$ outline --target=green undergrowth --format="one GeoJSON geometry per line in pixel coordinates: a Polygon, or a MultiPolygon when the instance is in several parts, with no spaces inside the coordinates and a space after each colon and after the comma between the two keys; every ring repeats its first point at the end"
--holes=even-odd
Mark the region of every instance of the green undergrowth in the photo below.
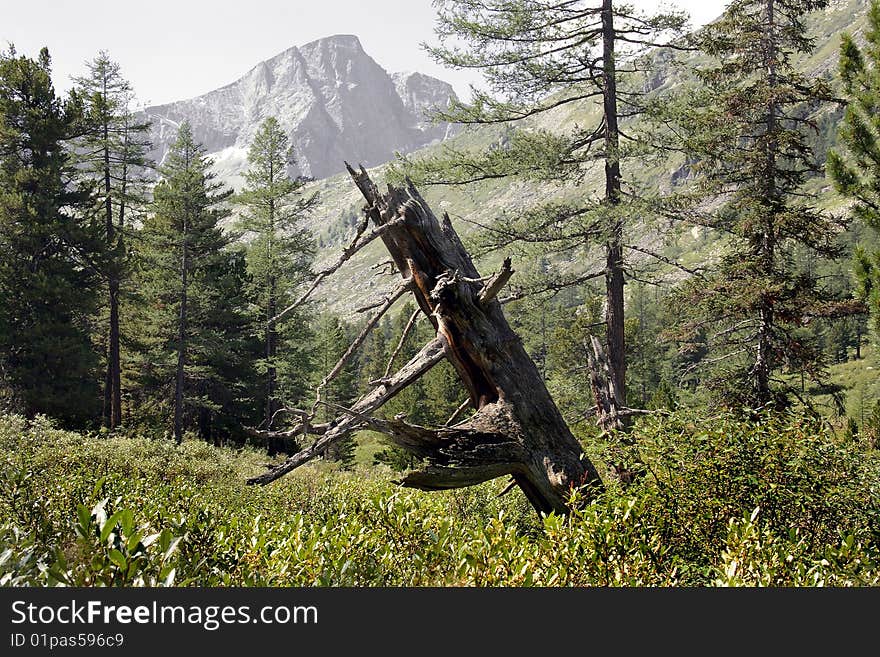
{"type": "Polygon", "coordinates": [[[58,430],[45,418],[0,417],[0,585],[153,586],[540,586],[875,585],[880,583],[880,491],[876,453],[854,438],[839,438],[815,422],[794,416],[745,421],[730,417],[698,417],[682,414],[644,419],[634,432],[640,449],[631,466],[643,475],[624,491],[610,481],[606,492],[590,502],[573,498],[573,514],[539,518],[516,490],[499,497],[507,483],[501,480],[459,491],[425,493],[399,488],[386,469],[360,467],[348,472],[308,466],[264,488],[245,486],[245,478],[263,470],[268,457],[255,451],[218,448],[193,440],[181,444],[135,437],[89,436],[58,430]]]}

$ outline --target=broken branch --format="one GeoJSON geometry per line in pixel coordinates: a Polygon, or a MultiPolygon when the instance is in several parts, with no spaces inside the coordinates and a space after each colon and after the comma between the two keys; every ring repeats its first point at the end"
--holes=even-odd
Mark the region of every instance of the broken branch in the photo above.
{"type": "Polygon", "coordinates": [[[496,297],[498,293],[508,281],[514,272],[512,268],[510,256],[504,260],[501,270],[486,283],[484,287],[480,292],[478,296],[479,302],[484,305],[496,297]]]}
{"type": "Polygon", "coordinates": [[[444,426],[448,426],[452,425],[455,421],[471,404],[471,400],[467,397],[457,408],[449,418],[444,424],[444,426]]]}
{"type": "Polygon", "coordinates": [[[420,308],[416,308],[410,317],[405,327],[396,347],[393,352],[388,362],[383,375],[383,379],[387,378],[389,375],[395,359],[399,354],[403,347],[406,340],[422,312],[420,308]]]}
{"type": "Polygon", "coordinates": [[[247,480],[248,485],[259,484],[264,485],[269,483],[322,454],[327,447],[341,440],[364,425],[364,421],[360,417],[374,411],[382,406],[399,392],[445,358],[446,348],[442,339],[436,338],[430,342],[390,379],[357,401],[345,415],[330,422],[327,431],[313,444],[262,474],[247,480]]]}
{"type": "Polygon", "coordinates": [[[321,395],[327,384],[337,377],[347,362],[364,341],[379,320],[393,305],[401,296],[411,289],[411,284],[408,279],[401,283],[383,300],[379,309],[364,326],[358,336],[350,345],[331,371],[322,380],[315,391],[316,397],[312,410],[312,418],[321,400],[321,395]]]}
{"type": "Polygon", "coordinates": [[[285,308],[271,319],[269,323],[274,323],[280,320],[307,301],[313,292],[326,277],[334,273],[356,253],[392,227],[395,222],[390,222],[374,229],[361,240],[367,222],[364,222],[352,242],[345,248],[336,262],[318,273],[309,288],[293,303],[285,308]]]}

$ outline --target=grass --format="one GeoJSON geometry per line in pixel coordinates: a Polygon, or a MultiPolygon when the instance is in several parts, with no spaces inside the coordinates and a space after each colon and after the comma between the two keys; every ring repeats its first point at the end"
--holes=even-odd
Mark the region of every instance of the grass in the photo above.
{"type": "Polygon", "coordinates": [[[829,367],[829,379],[831,383],[841,386],[845,394],[846,415],[858,422],[861,427],[870,416],[875,402],[880,399],[880,352],[875,345],[864,345],[862,349],[862,359],[852,360],[829,367]]]}

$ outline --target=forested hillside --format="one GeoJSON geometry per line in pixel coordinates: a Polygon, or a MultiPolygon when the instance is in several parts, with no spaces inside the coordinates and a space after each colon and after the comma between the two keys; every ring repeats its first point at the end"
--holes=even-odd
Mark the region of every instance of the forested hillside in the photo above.
{"type": "Polygon", "coordinates": [[[99,51],[66,95],[55,91],[49,49],[32,56],[10,48],[0,56],[0,578],[5,585],[876,585],[880,560],[878,498],[880,255],[880,5],[860,0],[733,0],[717,20],[695,31],[677,9],[646,13],[608,0],[565,2],[438,1],[433,58],[449,67],[479,70],[487,83],[464,102],[433,78],[390,77],[348,36],[291,49],[216,93],[142,112],[135,107],[135,90],[109,52],[99,51]],[[400,149],[395,159],[368,170],[357,166],[361,151],[369,161],[400,149]]]}

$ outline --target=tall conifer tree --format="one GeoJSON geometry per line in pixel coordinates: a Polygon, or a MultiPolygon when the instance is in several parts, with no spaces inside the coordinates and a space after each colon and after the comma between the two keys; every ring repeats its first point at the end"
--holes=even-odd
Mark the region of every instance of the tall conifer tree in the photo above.
{"type": "MultiPolygon", "coordinates": [[[[850,211],[854,219],[880,232],[880,3],[874,0],[868,11],[868,29],[864,32],[865,44],[860,48],[850,34],[843,34],[841,41],[839,70],[848,104],[839,131],[840,149],[828,152],[827,171],[838,192],[855,201],[850,211]]],[[[858,296],[868,305],[875,334],[880,332],[880,252],[872,252],[858,246],[855,253],[855,271],[858,296]]]]}
{"type": "Polygon", "coordinates": [[[146,205],[146,151],[149,144],[146,132],[150,124],[136,120],[132,109],[133,93],[130,84],[122,77],[119,66],[103,50],[88,65],[88,75],[76,79],[76,91],[84,104],[83,136],[77,140],[76,156],[80,168],[95,182],[102,216],[106,256],[101,275],[106,279],[108,318],[104,399],[104,425],[112,430],[122,422],[122,391],[120,345],[120,299],[121,287],[127,274],[127,252],[125,235],[133,215],[146,205]]]}
{"type": "Polygon", "coordinates": [[[696,71],[699,85],[684,96],[678,121],[696,175],[698,195],[717,207],[704,222],[727,236],[726,249],[718,267],[708,279],[694,280],[677,295],[677,309],[682,321],[679,336],[692,349],[710,348],[709,356],[699,362],[714,367],[710,382],[729,405],[750,407],[785,406],[796,388],[785,381],[784,373],[798,373],[821,381],[823,369],[822,353],[803,327],[815,318],[847,311],[814,273],[798,265],[798,255],[807,252],[815,259],[835,259],[840,253],[836,238],[840,225],[815,205],[815,197],[804,190],[803,183],[821,169],[809,145],[808,133],[815,128],[814,112],[832,97],[826,82],[800,74],[795,65],[796,57],[811,52],[814,45],[806,33],[805,16],[825,6],[825,0],[734,0],[721,19],[703,29],[701,46],[712,62],[696,71]]]}
{"type": "Polygon", "coordinates": [[[624,287],[629,254],[647,252],[627,239],[629,226],[651,214],[644,201],[647,195],[622,169],[626,150],[637,136],[621,131],[622,122],[641,111],[645,82],[639,56],[655,45],[669,45],[686,25],[686,16],[677,12],[648,15],[613,0],[572,1],[540,0],[439,0],[438,34],[442,44],[430,50],[438,61],[451,67],[481,70],[488,85],[488,91],[474,89],[471,103],[458,103],[437,115],[452,122],[481,125],[503,124],[506,128],[490,149],[479,152],[450,147],[440,157],[410,160],[407,174],[423,182],[452,184],[516,176],[579,188],[580,194],[563,196],[524,210],[518,207],[514,217],[503,217],[492,225],[484,245],[491,249],[518,243],[536,262],[547,256],[583,261],[564,276],[557,267],[548,268],[549,279],[534,287],[551,291],[601,278],[605,283],[605,345],[618,409],[626,407],[626,354],[624,320],[624,287]],[[597,110],[587,127],[575,125],[566,132],[535,127],[537,119],[558,123],[566,109],[593,103],[597,110]],[[586,189],[582,181],[597,164],[603,169],[601,190],[586,189]],[[597,265],[593,249],[602,251],[597,265]]]}
{"type": "Polygon", "coordinates": [[[72,167],[67,145],[80,122],[80,108],[76,102],[66,102],[57,97],[51,79],[50,56],[44,47],[36,60],[20,55],[12,48],[0,55],[0,298],[0,383],[12,398],[12,409],[29,414],[44,413],[72,426],[84,426],[97,416],[96,357],[90,343],[89,328],[96,305],[97,272],[103,256],[99,228],[91,219],[88,210],[93,198],[72,167]]]}
{"type": "Polygon", "coordinates": [[[306,338],[306,321],[301,311],[285,317],[280,326],[276,316],[291,300],[292,295],[310,273],[314,254],[313,239],[301,225],[305,213],[316,204],[317,196],[301,194],[304,182],[290,179],[289,168],[293,162],[288,138],[274,117],[269,117],[262,123],[252,142],[248,156],[249,168],[245,174],[246,187],[234,198],[243,210],[237,226],[250,236],[247,248],[248,269],[251,276],[251,296],[258,308],[265,354],[259,364],[261,372],[265,372],[263,425],[268,429],[282,403],[294,403],[304,390],[307,361],[303,343],[306,338]]]}
{"type": "Polygon", "coordinates": [[[172,434],[179,443],[185,430],[195,427],[203,439],[217,438],[212,434],[225,418],[238,413],[248,380],[247,336],[251,329],[246,316],[245,294],[246,274],[243,254],[230,248],[230,238],[223,233],[219,222],[230,215],[224,203],[232,193],[215,180],[203,147],[195,142],[188,124],[184,122],[160,172],[163,178],[154,191],[154,213],[145,221],[141,234],[143,242],[138,282],[144,302],[139,337],[144,346],[141,362],[141,382],[159,402],[161,412],[171,399],[172,434]]]}

